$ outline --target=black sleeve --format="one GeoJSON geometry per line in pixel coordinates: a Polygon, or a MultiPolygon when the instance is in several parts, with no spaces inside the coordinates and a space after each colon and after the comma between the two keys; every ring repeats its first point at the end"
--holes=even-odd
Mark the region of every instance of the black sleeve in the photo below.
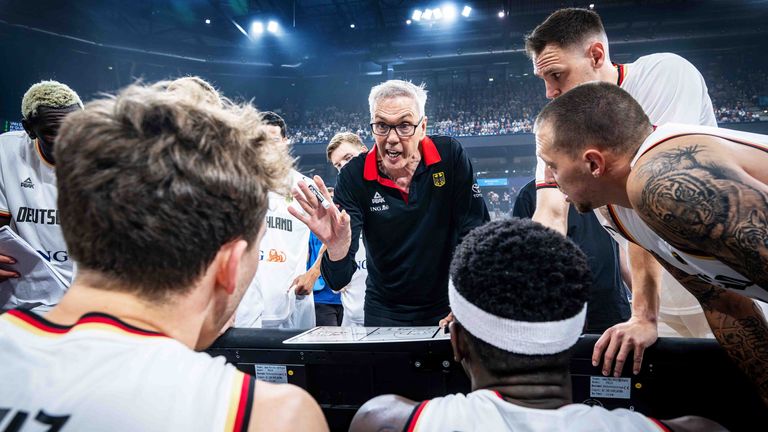
{"type": "Polygon", "coordinates": [[[519,218],[532,218],[536,207],[536,193],[535,180],[532,180],[521,189],[514,203],[512,215],[519,218]]]}
{"type": "Polygon", "coordinates": [[[490,216],[484,199],[475,179],[472,165],[470,159],[459,142],[452,139],[454,144],[454,165],[453,169],[456,183],[453,190],[454,210],[454,218],[459,228],[459,242],[470,231],[474,228],[484,224],[490,220],[490,216]]]}
{"type": "Polygon", "coordinates": [[[360,179],[356,183],[351,175],[351,170],[341,169],[334,192],[334,203],[338,205],[340,210],[346,210],[350,217],[351,235],[350,247],[346,257],[338,261],[331,261],[327,251],[323,254],[321,265],[321,274],[327,286],[334,291],[338,291],[348,285],[354,273],[357,269],[355,258],[356,253],[359,248],[359,240],[363,222],[361,210],[354,198],[353,189],[360,179]]]}

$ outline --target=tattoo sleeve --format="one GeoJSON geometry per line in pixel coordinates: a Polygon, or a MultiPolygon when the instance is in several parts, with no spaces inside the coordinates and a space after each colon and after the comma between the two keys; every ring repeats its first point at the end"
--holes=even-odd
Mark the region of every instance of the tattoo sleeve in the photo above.
{"type": "Polygon", "coordinates": [[[650,227],[671,244],[683,250],[699,251],[715,257],[743,275],[759,286],[768,287],[768,186],[749,182],[745,177],[726,167],[719,165],[703,147],[695,144],[654,154],[638,168],[638,174],[644,183],[639,200],[635,207],[639,215],[650,227]]]}
{"type": "Polygon", "coordinates": [[[768,325],[758,305],[750,299],[738,294],[707,283],[696,276],[685,273],[654,254],[663,267],[697,298],[704,310],[705,316],[715,337],[728,355],[756,386],[765,405],[768,406],[768,325]]]}

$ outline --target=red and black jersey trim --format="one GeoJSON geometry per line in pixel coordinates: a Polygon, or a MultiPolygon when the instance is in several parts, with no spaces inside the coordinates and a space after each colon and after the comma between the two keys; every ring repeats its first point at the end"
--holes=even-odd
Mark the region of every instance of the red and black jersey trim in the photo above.
{"type": "Polygon", "coordinates": [[[671,432],[671,429],[664,423],[660,420],[650,417],[648,417],[648,419],[655,423],[662,431],[667,432],[671,432]]]}
{"type": "Polygon", "coordinates": [[[617,81],[616,85],[621,86],[626,76],[626,66],[623,64],[619,64],[613,63],[613,64],[616,69],[618,73],[617,81]]]}
{"type": "Polygon", "coordinates": [[[536,183],[535,187],[538,191],[538,189],[555,188],[558,188],[558,184],[554,182],[551,183],[547,182],[539,182],[541,183],[536,183]]]}
{"type": "Polygon", "coordinates": [[[606,206],[609,214],[616,228],[620,235],[630,242],[638,244],[632,236],[628,232],[619,218],[614,209],[610,204],[606,206]]]}
{"type": "Polygon", "coordinates": [[[31,311],[19,309],[14,309],[6,313],[18,318],[37,329],[48,333],[59,334],[64,334],[68,332],[78,325],[93,323],[105,324],[119,329],[128,333],[144,336],[158,336],[165,337],[166,335],[158,332],[145,330],[135,326],[126,323],[113,316],[103,313],[92,312],[85,314],[72,326],[62,325],[51,322],[31,311]]]}
{"type": "Polygon", "coordinates": [[[415,428],[421,414],[426,405],[430,401],[423,401],[416,406],[413,410],[406,423],[404,427],[403,432],[414,432],[415,428]]]}
{"type": "Polygon", "coordinates": [[[9,315],[13,316],[38,329],[47,333],[64,334],[68,332],[72,327],[53,323],[45,319],[30,311],[21,309],[13,309],[6,312],[9,315]]]}
{"type": "Polygon", "coordinates": [[[240,395],[240,399],[235,420],[234,431],[237,432],[246,432],[248,431],[254,400],[254,392],[256,381],[254,377],[247,374],[243,374],[243,380],[240,395]]]}

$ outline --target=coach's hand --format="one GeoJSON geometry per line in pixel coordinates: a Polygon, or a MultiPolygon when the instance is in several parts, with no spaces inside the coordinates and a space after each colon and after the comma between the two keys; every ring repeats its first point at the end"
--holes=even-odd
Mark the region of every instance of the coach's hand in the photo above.
{"type": "Polygon", "coordinates": [[[346,257],[351,243],[351,236],[350,217],[344,210],[340,211],[335,205],[322,179],[318,176],[314,176],[314,180],[325,200],[331,205],[325,209],[303,181],[298,181],[298,188],[294,187],[292,194],[305,213],[302,213],[289,205],[288,211],[307,226],[327,248],[329,258],[333,261],[338,261],[346,257]]]}
{"type": "Polygon", "coordinates": [[[633,373],[637,374],[640,372],[644,351],[649,346],[656,342],[658,335],[657,322],[632,317],[626,322],[615,325],[604,332],[595,345],[592,357],[592,366],[597,366],[600,362],[601,355],[603,358],[602,374],[606,376],[610,375],[612,366],[614,376],[619,377],[630,351],[634,352],[633,373]]]}
{"type": "MultiPolygon", "coordinates": [[[[10,278],[19,278],[20,276],[18,272],[12,270],[2,269],[0,267],[0,282],[4,282],[6,280],[10,278]]],[[[0,254],[0,264],[15,264],[16,260],[12,257],[5,255],[0,254]]]]}

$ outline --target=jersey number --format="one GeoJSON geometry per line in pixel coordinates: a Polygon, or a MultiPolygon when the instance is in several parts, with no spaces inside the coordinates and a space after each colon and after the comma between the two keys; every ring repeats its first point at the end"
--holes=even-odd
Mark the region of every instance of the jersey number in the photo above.
{"type": "MultiPolygon", "coordinates": [[[[41,424],[49,426],[47,432],[56,432],[61,430],[69,418],[69,416],[52,416],[47,414],[42,410],[40,410],[35,417],[35,421],[41,424]]],[[[19,410],[15,412],[12,418],[4,430],[4,432],[19,432],[29,415],[27,412],[19,410]]],[[[9,408],[0,408],[0,424],[2,424],[5,419],[13,410],[9,408]]]]}

